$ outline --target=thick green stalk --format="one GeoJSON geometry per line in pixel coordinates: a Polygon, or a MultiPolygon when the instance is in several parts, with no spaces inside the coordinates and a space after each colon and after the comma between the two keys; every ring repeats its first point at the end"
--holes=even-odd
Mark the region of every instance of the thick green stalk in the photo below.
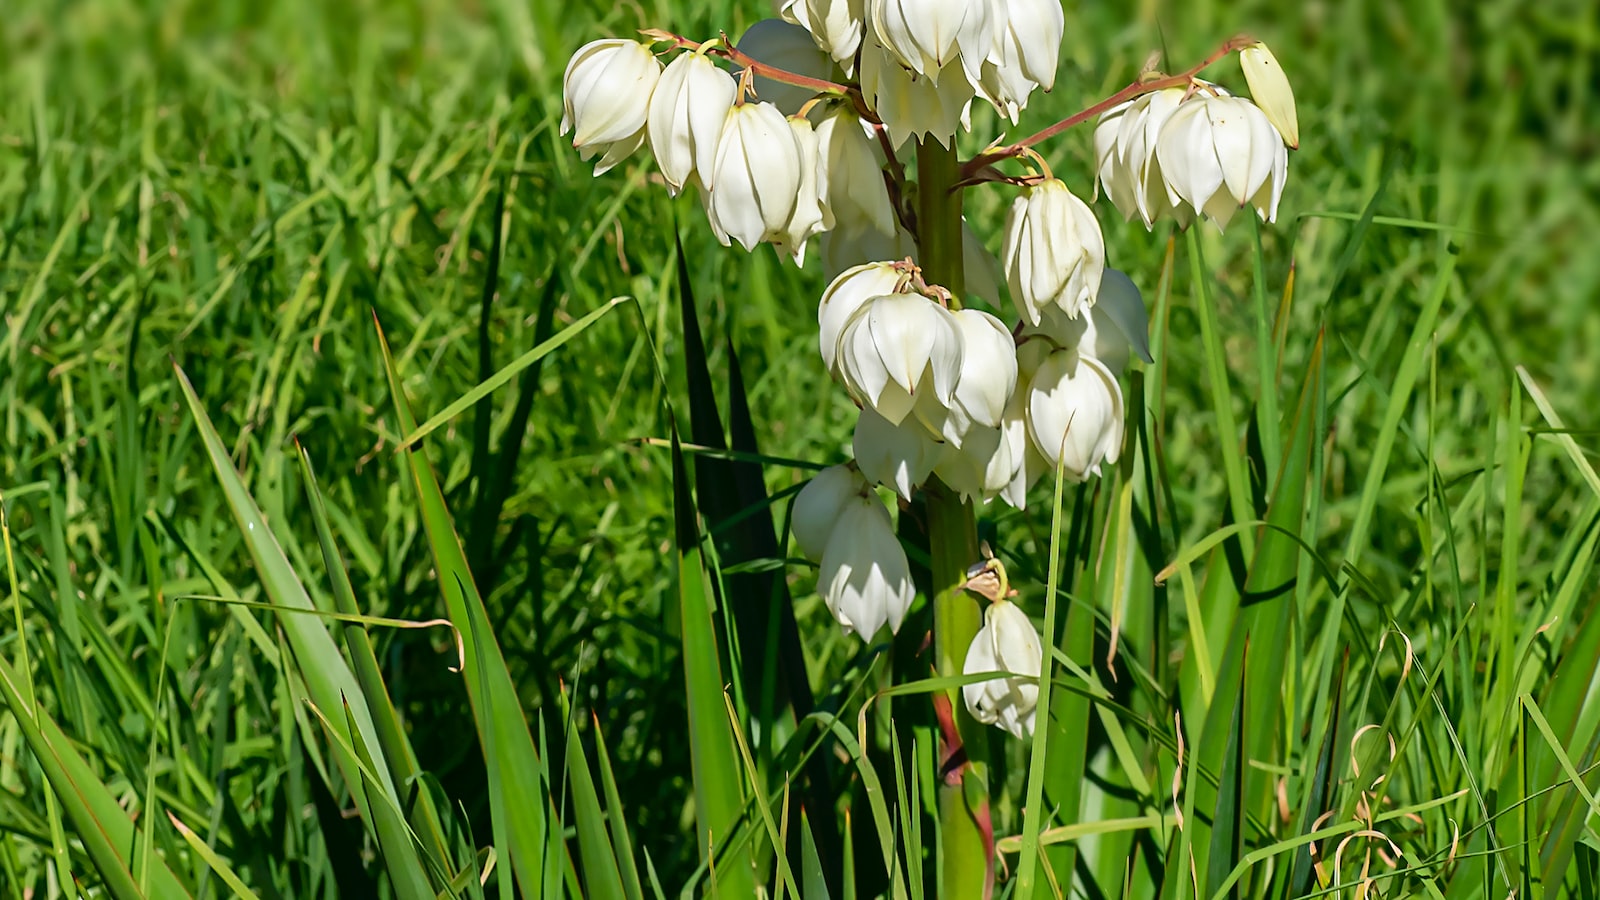
{"type": "MultiPolygon", "coordinates": [[[[986,735],[967,712],[957,690],[948,695],[969,764],[944,779],[940,787],[941,846],[939,854],[938,897],[989,897],[992,887],[992,834],[987,792],[986,735]]],[[[940,675],[960,674],[968,646],[982,623],[982,611],[973,597],[954,587],[962,582],[967,567],[980,560],[973,508],[935,479],[928,482],[927,514],[938,671],[940,675]]],[[[919,262],[926,282],[945,286],[959,297],[964,289],[961,191],[951,189],[959,176],[956,153],[931,141],[917,145],[919,262]]]]}

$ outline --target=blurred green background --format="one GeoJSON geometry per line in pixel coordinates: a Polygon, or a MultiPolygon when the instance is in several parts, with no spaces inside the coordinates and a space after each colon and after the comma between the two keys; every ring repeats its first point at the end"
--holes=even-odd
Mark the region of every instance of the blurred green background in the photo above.
{"type": "MultiPolygon", "coordinates": [[[[16,614],[0,624],[0,650],[13,657],[25,621],[46,703],[117,793],[136,806],[151,721],[129,691],[156,696],[161,639],[153,604],[182,612],[166,652],[168,739],[156,766],[163,789],[201,813],[260,884],[294,897],[332,890],[357,823],[331,815],[295,731],[282,728],[281,686],[222,606],[178,597],[233,587],[244,599],[265,600],[171,369],[185,372],[312,595],[328,595],[291,440],[297,435],[315,465],[362,610],[408,620],[444,614],[372,322],[381,323],[419,419],[432,415],[537,342],[546,297],[556,331],[620,294],[636,297],[426,440],[524,707],[558,730],[562,682],[601,725],[637,837],[671,891],[696,868],[683,686],[674,628],[673,495],[665,403],[688,404],[672,232],[682,235],[716,389],[727,410],[730,353],[735,353],[763,454],[827,465],[847,454],[854,410],[817,364],[814,327],[821,270],[716,246],[693,199],[667,200],[643,156],[596,180],[557,131],[564,61],[582,42],[648,27],[730,36],[771,11],[759,2],[244,2],[6,1],[0,23],[0,480],[13,543],[16,614]]],[[[1540,437],[1509,515],[1497,466],[1508,428],[1542,424],[1524,397],[1516,422],[1506,414],[1525,365],[1584,449],[1592,446],[1600,378],[1600,108],[1600,9],[1588,2],[1070,3],[1058,86],[1027,109],[1019,135],[1072,112],[1130,81],[1153,49],[1181,69],[1239,30],[1268,40],[1297,89],[1302,135],[1276,225],[1262,229],[1269,285],[1296,279],[1284,355],[1285,384],[1296,384],[1324,324],[1331,405],[1319,543],[1336,560],[1345,544],[1388,386],[1448,239],[1458,254],[1418,405],[1404,417],[1362,559],[1369,590],[1352,600],[1346,628],[1370,639],[1394,622],[1440,665],[1453,624],[1499,589],[1505,523],[1519,523],[1512,615],[1529,615],[1544,587],[1564,577],[1562,543],[1595,501],[1564,452],[1540,437]],[[1437,536],[1418,509],[1431,485],[1458,511],[1451,610],[1390,604],[1432,563],[1437,536]]],[[[373,629],[379,658],[418,755],[481,836],[488,833],[487,779],[446,631],[373,629]]],[[[1218,527],[1227,496],[1189,287],[1180,264],[1166,344],[1165,445],[1176,543],[1188,545],[1218,527]]],[[[41,891],[50,840],[39,780],[10,720],[0,720],[0,875],[41,891]]],[[[1202,230],[1242,416],[1257,391],[1249,229],[1202,230]]],[[[799,565],[789,576],[820,702],[860,644],[838,636],[799,565]]],[[[1168,242],[1100,205],[1112,263],[1154,294],[1168,242]]],[[[996,510],[988,516],[1021,581],[1042,584],[1050,512],[996,510]]],[[[1076,191],[1092,191],[1088,130],[1049,144],[1048,159],[1076,191]]],[[[974,190],[968,216],[994,250],[1008,187],[974,190]]],[[[767,464],[770,491],[797,486],[805,469],[767,464]]],[[[993,113],[977,110],[969,153],[996,135],[993,113]]],[[[1593,602],[1594,578],[1583,569],[1579,609],[1593,602]]],[[[1321,599],[1298,613],[1320,630],[1321,599]]],[[[1243,84],[1230,60],[1215,77],[1243,84]]]]}

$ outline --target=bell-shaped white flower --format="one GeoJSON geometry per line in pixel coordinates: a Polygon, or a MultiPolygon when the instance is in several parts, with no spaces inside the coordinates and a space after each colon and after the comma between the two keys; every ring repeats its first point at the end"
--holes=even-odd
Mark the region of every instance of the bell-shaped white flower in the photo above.
{"type": "Polygon", "coordinates": [[[853,466],[841,464],[823,469],[811,478],[795,498],[791,520],[791,529],[797,545],[805,557],[815,562],[820,561],[846,502],[853,498],[867,496],[871,490],[866,481],[853,466]]]}
{"type": "Polygon", "coordinates": [[[559,133],[574,132],[573,144],[584,161],[600,155],[594,174],[600,175],[634,152],[643,141],[650,102],[661,73],[661,66],[647,46],[633,40],[607,39],[590,42],[579,49],[571,58],[565,70],[563,82],[563,115],[559,133]]]}
{"type": "Polygon", "coordinates": [[[941,80],[941,72],[951,62],[959,61],[967,79],[975,84],[979,81],[981,64],[988,54],[993,40],[994,4],[991,0],[872,0],[868,5],[870,24],[877,41],[908,69],[937,83],[941,80]]]}
{"type": "Polygon", "coordinates": [[[886,623],[897,633],[915,596],[906,556],[896,536],[889,514],[875,494],[850,498],[845,501],[822,554],[817,585],[829,609],[847,634],[854,633],[869,641],[886,623]]]}
{"type": "Polygon", "coordinates": [[[803,265],[807,240],[826,229],[828,223],[822,206],[817,178],[818,164],[818,141],[813,127],[805,117],[789,116],[788,121],[799,155],[799,185],[793,211],[781,237],[775,240],[779,250],[790,256],[797,265],[803,265]]]}
{"type": "Polygon", "coordinates": [[[1199,95],[1181,104],[1163,126],[1156,148],[1170,202],[1176,206],[1181,199],[1223,229],[1235,213],[1246,205],[1253,206],[1264,221],[1274,222],[1286,175],[1287,151],[1281,136],[1256,105],[1240,97],[1199,95]]]}
{"type": "Polygon", "coordinates": [[[1104,268],[1105,248],[1101,230],[1091,210],[1058,179],[1049,178],[1026,190],[1013,202],[1006,219],[1002,259],[1013,301],[1024,319],[1037,325],[1043,307],[1057,305],[1073,318],[1081,315],[1094,304],[1104,268]]]}
{"type": "Polygon", "coordinates": [[[933,470],[945,484],[964,499],[976,504],[986,502],[1005,490],[1017,475],[1027,444],[1025,425],[1019,413],[1015,428],[1008,428],[1004,420],[1001,427],[973,426],[966,434],[961,448],[949,447],[933,470]]]}
{"type": "Polygon", "coordinates": [[[779,9],[780,15],[784,20],[803,27],[809,32],[817,46],[827,53],[848,72],[852,71],[855,56],[862,39],[864,27],[864,0],[782,0],[779,9]]]}
{"type": "MultiPolygon", "coordinates": [[[[831,57],[821,50],[805,28],[778,18],[761,19],[751,25],[737,44],[737,50],[757,61],[784,71],[824,81],[832,81],[835,77],[835,66],[831,57]]],[[[755,95],[758,99],[773,103],[787,115],[793,115],[816,94],[812,89],[780,81],[757,74],[752,78],[755,95]]]]}
{"type": "Polygon", "coordinates": [[[1073,350],[1058,350],[1049,355],[1034,374],[1028,389],[1027,423],[1030,437],[1037,450],[1052,470],[1059,464],[1068,480],[1079,482],[1099,473],[1102,462],[1115,462],[1120,455],[1124,426],[1124,409],[1120,387],[1114,375],[1099,361],[1073,350]]]}
{"type": "Polygon", "coordinates": [[[1240,52],[1241,66],[1253,100],[1290,148],[1297,149],[1299,145],[1298,125],[1295,99],[1287,77],[1275,57],[1265,43],[1258,42],[1240,52]]]}
{"type": "Polygon", "coordinates": [[[830,227],[849,232],[857,232],[870,228],[886,236],[895,236],[897,223],[876,147],[853,110],[839,105],[826,115],[815,130],[818,146],[816,173],[818,190],[830,227]]]}
{"type": "Polygon", "coordinates": [[[836,378],[842,377],[836,367],[838,342],[845,325],[858,309],[868,301],[878,296],[898,292],[907,280],[907,274],[891,262],[870,262],[851,267],[833,279],[823,294],[818,306],[819,346],[825,369],[836,378]]]}
{"type": "Polygon", "coordinates": [[[899,424],[912,410],[920,393],[931,390],[936,401],[949,406],[963,365],[963,350],[960,330],[951,311],[921,295],[896,293],[878,296],[864,303],[851,317],[839,335],[835,363],[849,392],[861,403],[871,407],[892,423],[899,424]]]}
{"type": "Polygon", "coordinates": [[[1028,616],[1015,603],[1002,599],[991,604],[985,613],[985,623],[974,637],[963,664],[963,674],[1005,672],[1017,677],[1001,677],[962,686],[964,700],[972,716],[981,723],[996,725],[1018,738],[1025,738],[1033,733],[1039,691],[1037,681],[1042,669],[1043,652],[1038,633],[1028,616]]]}
{"type": "Polygon", "coordinates": [[[717,156],[720,137],[737,93],[737,85],[733,77],[702,53],[683,53],[671,62],[661,74],[649,104],[647,129],[650,145],[671,194],[675,195],[696,177],[703,183],[709,182],[717,156]]]}
{"type": "Polygon", "coordinates": [[[909,502],[913,490],[923,484],[946,454],[947,446],[915,420],[909,417],[897,425],[868,408],[862,408],[852,439],[852,451],[861,475],[871,482],[888,488],[909,502]]]}
{"type": "Polygon", "coordinates": [[[937,84],[928,76],[909,70],[869,35],[862,43],[860,67],[860,86],[864,97],[888,130],[892,145],[898,148],[911,136],[927,136],[949,149],[957,131],[970,129],[969,109],[976,90],[965,77],[944,78],[937,84]]]}
{"type": "Polygon", "coordinates": [[[979,90],[1001,114],[1015,123],[1035,87],[1050,91],[1054,84],[1065,20],[1060,0],[993,0],[994,14],[993,40],[979,80],[979,90]]]}
{"type": "Polygon", "coordinates": [[[725,247],[735,240],[748,251],[763,241],[784,239],[797,204],[801,185],[801,149],[785,116],[772,104],[763,102],[734,105],[727,113],[714,164],[704,199],[712,230],[725,247]]]}
{"type": "Polygon", "coordinates": [[[1185,226],[1192,218],[1192,211],[1183,203],[1176,210],[1169,200],[1156,151],[1157,142],[1163,126],[1182,101],[1185,94],[1184,88],[1170,88],[1142,95],[1112,108],[1099,118],[1094,135],[1094,146],[1099,189],[1103,189],[1126,220],[1138,215],[1149,229],[1160,216],[1171,213],[1185,226]]]}
{"type": "Polygon", "coordinates": [[[924,392],[913,409],[918,419],[931,430],[940,434],[954,447],[961,447],[968,431],[974,427],[998,428],[1006,404],[1016,385],[1017,371],[1014,341],[1008,328],[995,317],[980,310],[969,308],[951,313],[960,333],[962,352],[961,370],[949,404],[939,404],[924,392]]]}

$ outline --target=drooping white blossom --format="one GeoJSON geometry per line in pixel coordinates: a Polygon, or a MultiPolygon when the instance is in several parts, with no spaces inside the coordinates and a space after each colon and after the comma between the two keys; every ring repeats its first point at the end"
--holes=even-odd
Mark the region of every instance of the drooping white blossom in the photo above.
{"type": "Polygon", "coordinates": [[[846,502],[852,498],[866,496],[870,490],[866,481],[854,467],[844,464],[827,467],[816,474],[796,496],[791,517],[791,529],[797,545],[805,557],[815,562],[820,561],[846,502]]]}
{"type": "Polygon", "coordinates": [[[1094,146],[1099,189],[1103,189],[1116,208],[1128,219],[1138,216],[1149,229],[1160,216],[1171,214],[1184,226],[1192,219],[1192,210],[1180,203],[1176,210],[1169,200],[1156,151],[1157,142],[1163,125],[1177,109],[1185,94],[1184,88],[1170,88],[1146,94],[1114,107],[1099,118],[1094,135],[1094,146]]]}
{"type": "Polygon", "coordinates": [[[780,238],[776,239],[778,249],[792,258],[797,265],[803,265],[808,239],[826,229],[827,224],[821,200],[817,178],[819,150],[817,136],[809,120],[800,116],[789,116],[788,121],[799,155],[799,184],[794,208],[780,238]]]}
{"type": "Polygon", "coordinates": [[[887,623],[893,633],[898,631],[915,595],[906,557],[895,534],[889,514],[876,495],[850,497],[844,502],[822,555],[817,582],[818,590],[835,619],[847,633],[859,634],[863,640],[869,640],[887,623]]]}
{"type": "MultiPolygon", "coordinates": [[[[766,18],[751,25],[737,43],[737,50],[757,61],[784,71],[822,81],[835,81],[835,66],[831,57],[820,49],[807,29],[778,18],[766,18]]],[[[753,80],[754,93],[758,99],[774,103],[787,115],[794,115],[816,93],[811,89],[755,74],[753,80]]]]}
{"type": "Polygon", "coordinates": [[[861,42],[864,28],[864,0],[782,0],[778,11],[784,20],[805,28],[819,48],[826,52],[849,73],[853,73],[854,58],[861,42]]]}
{"type": "Polygon", "coordinates": [[[1028,388],[1027,423],[1031,442],[1052,471],[1059,463],[1067,480],[1079,482],[1099,473],[1101,464],[1119,459],[1124,429],[1124,412],[1121,390],[1116,378],[1100,361],[1070,349],[1051,352],[1034,374],[1028,388]]]}
{"type": "Polygon", "coordinates": [[[649,102],[647,129],[650,145],[671,194],[675,195],[695,178],[703,184],[709,183],[717,157],[720,137],[737,93],[737,85],[733,77],[702,53],[682,53],[664,69],[649,102]]]}
{"type": "Polygon", "coordinates": [[[643,143],[650,102],[661,73],[661,66],[646,45],[631,40],[607,39],[587,43],[570,58],[563,77],[563,117],[559,128],[562,136],[573,130],[573,144],[584,161],[601,155],[593,174],[600,175],[634,152],[643,143]]]}
{"type": "Polygon", "coordinates": [[[986,502],[1006,489],[1016,476],[1027,444],[1025,425],[1018,414],[1015,425],[1003,420],[1000,427],[975,426],[968,430],[961,448],[949,447],[933,470],[945,484],[965,500],[977,504],[986,502]]]}
{"type": "Polygon", "coordinates": [[[712,230],[725,247],[736,241],[748,251],[763,241],[783,240],[797,204],[801,185],[801,149],[786,118],[773,104],[762,102],[738,104],[728,110],[704,199],[712,230]]]}
{"type": "Polygon", "coordinates": [[[907,69],[938,84],[948,64],[958,63],[967,81],[976,84],[980,76],[980,67],[990,51],[995,23],[995,4],[990,0],[872,0],[867,4],[872,35],[907,69]]]}
{"type": "Polygon", "coordinates": [[[1032,735],[1039,692],[1037,681],[1042,669],[1043,652],[1038,633],[1028,616],[1014,603],[1001,598],[990,605],[985,614],[985,623],[974,637],[963,664],[963,674],[1006,672],[1018,677],[999,677],[963,686],[964,700],[973,717],[981,723],[996,725],[1019,739],[1032,735]]]}
{"type": "Polygon", "coordinates": [[[944,456],[948,447],[912,417],[908,417],[898,424],[892,423],[868,407],[861,410],[853,436],[852,451],[862,475],[871,482],[891,489],[903,499],[909,501],[913,490],[923,484],[944,456]]]}
{"type": "Polygon", "coordinates": [[[895,425],[911,413],[920,392],[931,391],[938,403],[949,406],[961,371],[963,354],[961,333],[951,312],[923,295],[896,293],[873,297],[854,312],[841,331],[836,351],[836,365],[847,388],[860,403],[871,407],[895,425]]]}
{"type": "Polygon", "coordinates": [[[962,447],[965,434],[974,427],[998,428],[1004,408],[1016,385],[1017,371],[1014,341],[1008,328],[991,314],[971,307],[951,313],[959,332],[962,349],[962,364],[951,402],[941,405],[926,394],[919,398],[914,410],[918,419],[933,432],[940,434],[954,447],[962,447]]]}
{"type": "Polygon", "coordinates": [[[1298,149],[1299,143],[1298,124],[1295,99],[1286,75],[1273,54],[1266,44],[1258,42],[1240,52],[1241,66],[1253,100],[1290,148],[1298,149]]]}
{"type": "Polygon", "coordinates": [[[1033,91],[1038,87],[1048,92],[1054,85],[1065,18],[1059,0],[993,0],[995,18],[992,43],[978,83],[979,92],[1004,116],[1015,123],[1033,91]]]}
{"type": "Polygon", "coordinates": [[[870,36],[861,45],[860,85],[864,98],[882,120],[895,147],[901,147],[911,136],[928,137],[949,149],[957,131],[970,129],[969,109],[976,90],[965,77],[944,78],[938,83],[905,67],[897,58],[870,36]]]}
{"type": "Polygon", "coordinates": [[[1182,103],[1164,124],[1157,145],[1157,153],[1170,202],[1175,206],[1181,201],[1224,228],[1239,209],[1251,205],[1264,221],[1274,221],[1286,176],[1287,150],[1282,137],[1256,105],[1240,97],[1199,94],[1182,103]]]}
{"type": "Polygon", "coordinates": [[[859,308],[874,297],[897,292],[907,280],[906,274],[890,262],[870,262],[854,266],[842,272],[832,280],[823,294],[818,306],[819,348],[826,370],[836,378],[843,378],[837,368],[837,347],[840,335],[846,324],[859,308]]]}
{"type": "Polygon", "coordinates": [[[1013,202],[1006,219],[1002,258],[1012,299],[1024,319],[1037,325],[1042,308],[1054,304],[1073,317],[1080,316],[1094,304],[1104,268],[1105,248],[1101,230],[1091,210],[1058,179],[1049,178],[1027,189],[1013,202]]]}
{"type": "Polygon", "coordinates": [[[838,106],[828,113],[816,128],[818,145],[817,184],[830,227],[854,234],[870,228],[886,236],[894,236],[898,226],[874,140],[870,138],[854,111],[844,106],[838,106]]]}

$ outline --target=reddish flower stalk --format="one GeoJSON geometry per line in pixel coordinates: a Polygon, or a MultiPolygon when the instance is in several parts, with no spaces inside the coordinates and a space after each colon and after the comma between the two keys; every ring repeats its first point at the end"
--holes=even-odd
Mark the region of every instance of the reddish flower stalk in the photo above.
{"type": "Polygon", "coordinates": [[[1119,104],[1145,94],[1169,88],[1186,86],[1202,71],[1232,53],[1237,52],[1256,43],[1255,39],[1247,35],[1239,35],[1229,40],[1199,63],[1180,73],[1168,76],[1144,77],[1126,86],[1110,96],[1075,114],[1014,143],[984,151],[962,165],[957,187],[982,181],[1006,179],[984,176],[984,170],[996,162],[1021,155],[1030,147],[1056,136],[1083,122],[1098,116],[1119,104]]]}
{"type": "MultiPolygon", "coordinates": [[[[728,60],[758,75],[777,81],[810,89],[818,93],[829,93],[859,99],[859,91],[851,86],[805,76],[763,63],[738,50],[724,33],[706,52],[728,60]]],[[[667,42],[671,44],[667,51],[679,49],[699,50],[705,42],[697,42],[671,32],[660,29],[642,29],[641,34],[656,41],[667,42]]]]}

